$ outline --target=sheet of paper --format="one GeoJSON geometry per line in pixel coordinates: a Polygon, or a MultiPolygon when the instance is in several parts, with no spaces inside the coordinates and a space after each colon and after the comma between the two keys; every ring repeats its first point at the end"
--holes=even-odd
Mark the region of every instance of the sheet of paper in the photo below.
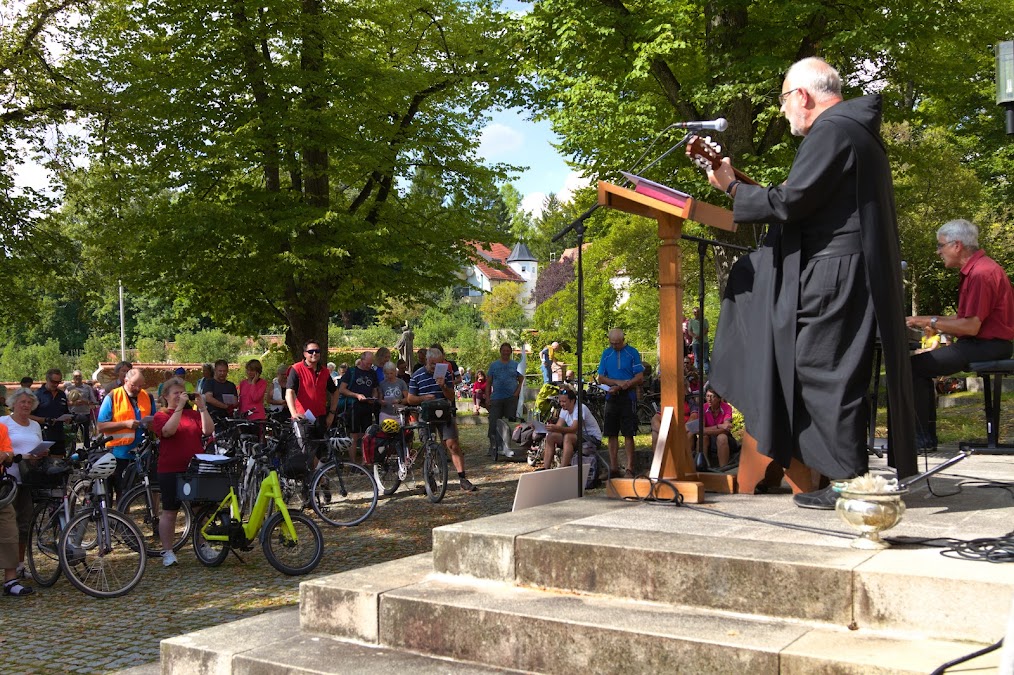
{"type": "Polygon", "coordinates": [[[535,433],[543,434],[547,433],[547,429],[545,425],[541,422],[537,420],[532,421],[533,428],[535,433]]]}
{"type": "Polygon", "coordinates": [[[602,390],[606,392],[610,391],[611,387],[610,385],[602,384],[598,384],[597,386],[602,390]]]}
{"type": "Polygon", "coordinates": [[[315,415],[309,410],[305,410],[304,415],[305,419],[311,423],[314,423],[316,419],[315,415]]]}
{"type": "Polygon", "coordinates": [[[434,374],[434,378],[438,384],[441,384],[446,376],[448,369],[448,363],[439,363],[435,365],[434,374]]]}
{"type": "Polygon", "coordinates": [[[56,443],[51,441],[42,441],[26,454],[29,456],[38,456],[43,455],[56,443]]]}

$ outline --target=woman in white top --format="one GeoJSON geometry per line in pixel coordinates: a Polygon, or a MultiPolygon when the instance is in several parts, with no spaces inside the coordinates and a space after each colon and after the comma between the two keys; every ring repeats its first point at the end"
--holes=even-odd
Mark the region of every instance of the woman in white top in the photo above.
{"type": "Polygon", "coordinates": [[[272,381],[272,388],[269,395],[268,404],[268,410],[271,412],[277,412],[286,409],[284,383],[287,378],[288,365],[279,365],[276,371],[276,376],[272,381]]]}
{"type": "MultiPolygon", "coordinates": [[[[22,471],[26,466],[23,462],[31,462],[25,456],[38,446],[43,439],[41,427],[39,423],[30,419],[30,414],[38,406],[38,401],[32,391],[26,388],[19,388],[7,399],[12,414],[0,418],[0,422],[7,428],[15,461],[7,470],[21,486],[22,482],[22,471]]],[[[24,577],[24,558],[31,522],[33,506],[30,490],[19,488],[14,503],[18,536],[18,578],[24,577]]],[[[12,594],[5,584],[4,594],[12,594]]]]}

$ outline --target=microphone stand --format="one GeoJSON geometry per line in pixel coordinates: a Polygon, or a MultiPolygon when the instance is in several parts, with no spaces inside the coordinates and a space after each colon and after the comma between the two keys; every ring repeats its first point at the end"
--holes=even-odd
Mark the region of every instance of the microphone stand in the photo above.
{"type": "Polygon", "coordinates": [[[577,494],[579,498],[584,496],[583,465],[583,436],[584,426],[583,422],[584,390],[583,351],[584,311],[583,276],[583,268],[582,264],[585,222],[600,206],[597,202],[561,231],[554,236],[551,241],[556,242],[561,239],[572,230],[577,234],[577,311],[578,319],[577,326],[576,349],[578,383],[576,404],[577,410],[576,452],[578,459],[578,469],[577,474],[578,490],[577,494]]]}

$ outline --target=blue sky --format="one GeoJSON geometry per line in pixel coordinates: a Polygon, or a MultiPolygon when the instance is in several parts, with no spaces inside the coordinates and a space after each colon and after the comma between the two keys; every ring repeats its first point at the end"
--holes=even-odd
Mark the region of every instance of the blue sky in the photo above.
{"type": "Polygon", "coordinates": [[[479,152],[488,162],[501,162],[527,167],[510,182],[526,197],[522,205],[530,212],[538,212],[547,194],[553,192],[563,201],[568,201],[573,190],[588,183],[572,170],[552,145],[557,138],[546,121],[536,123],[528,119],[527,111],[514,109],[492,113],[492,122],[483,129],[479,152]]]}
{"type": "MultiPolygon", "coordinates": [[[[522,205],[529,211],[537,213],[548,193],[553,192],[563,201],[568,201],[573,190],[586,185],[587,181],[571,169],[552,145],[557,139],[548,121],[534,122],[528,119],[529,111],[515,109],[493,112],[491,122],[484,130],[479,151],[488,162],[501,162],[528,167],[510,182],[526,197],[522,205]]],[[[505,10],[523,13],[530,9],[531,3],[517,0],[504,0],[501,5],[505,10]]]]}

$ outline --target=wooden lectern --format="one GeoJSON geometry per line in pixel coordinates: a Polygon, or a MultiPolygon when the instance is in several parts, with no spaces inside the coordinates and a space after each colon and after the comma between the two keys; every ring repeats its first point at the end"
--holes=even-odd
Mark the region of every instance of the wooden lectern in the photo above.
{"type": "MultiPolygon", "coordinates": [[[[658,224],[658,236],[662,241],[659,251],[660,352],[659,371],[661,382],[662,421],[650,474],[651,479],[668,481],[655,485],[655,495],[661,499],[670,499],[674,496],[668,485],[673,485],[688,503],[703,502],[704,491],[731,493],[735,491],[735,476],[696,472],[690,449],[687,444],[686,426],[683,418],[684,402],[684,371],[680,314],[682,309],[681,252],[677,242],[681,236],[683,221],[689,220],[727,231],[736,231],[731,211],[688,197],[668,202],[605,182],[598,182],[598,204],[622,211],[655,219],[658,224]]],[[[616,497],[646,497],[651,491],[651,480],[626,478],[609,480],[607,494],[616,497]]]]}

